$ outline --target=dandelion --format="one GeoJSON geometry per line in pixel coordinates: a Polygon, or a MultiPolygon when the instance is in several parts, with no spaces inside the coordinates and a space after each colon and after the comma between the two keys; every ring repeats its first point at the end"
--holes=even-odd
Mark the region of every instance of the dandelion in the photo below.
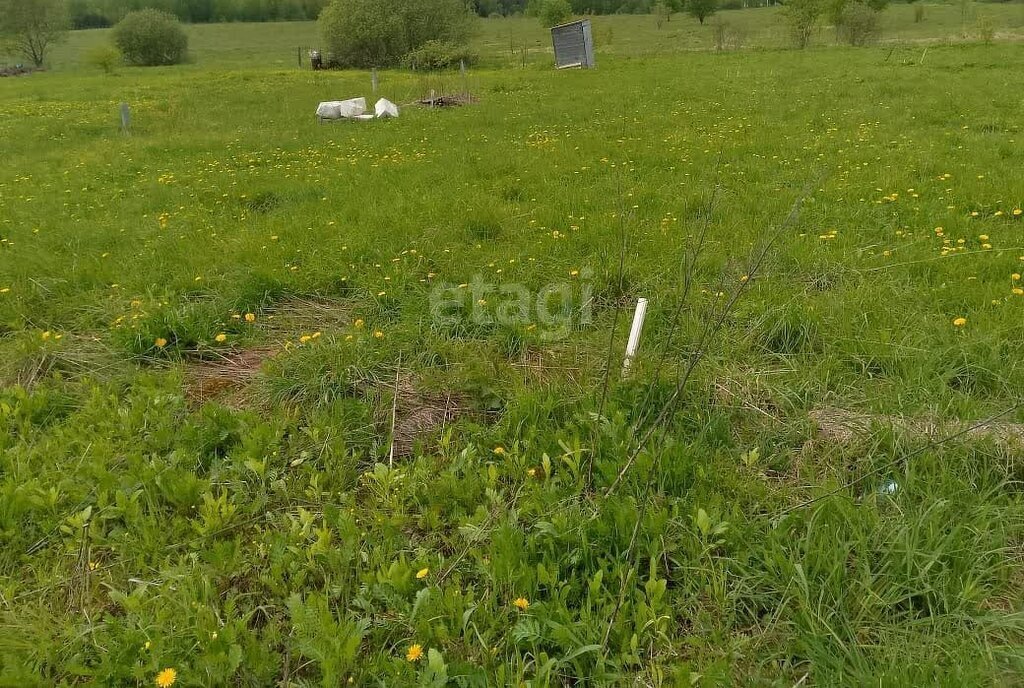
{"type": "Polygon", "coordinates": [[[155,681],[156,685],[160,688],[168,688],[176,683],[177,675],[176,669],[170,668],[165,668],[157,674],[155,681]]]}
{"type": "Polygon", "coordinates": [[[255,322],[256,318],[255,314],[250,312],[245,314],[244,318],[246,322],[251,323],[255,322]]]}
{"type": "Polygon", "coordinates": [[[224,343],[227,339],[227,335],[224,333],[220,333],[215,336],[215,341],[219,343],[224,343]]]}
{"type": "Polygon", "coordinates": [[[421,644],[412,644],[408,649],[406,655],[406,660],[409,662],[415,662],[419,660],[423,654],[423,650],[421,644]]]}
{"type": "Polygon", "coordinates": [[[1012,292],[1015,295],[1021,296],[1024,295],[1024,289],[1018,287],[1013,289],[1012,292]]]}
{"type": "Polygon", "coordinates": [[[525,611],[530,607],[530,603],[525,597],[520,597],[513,601],[513,605],[521,611],[525,611]]]}
{"type": "Polygon", "coordinates": [[[379,339],[383,338],[384,337],[384,333],[380,330],[375,330],[373,333],[373,337],[379,339]]]}
{"type": "Polygon", "coordinates": [[[1015,208],[1012,212],[1012,213],[1014,217],[1020,217],[1023,213],[1024,215],[1024,209],[1019,208],[1015,208]]]}
{"type": "Polygon", "coordinates": [[[984,234],[978,236],[978,239],[983,242],[985,242],[989,240],[989,235],[985,234],[984,234]]]}
{"type": "Polygon", "coordinates": [[[420,580],[424,579],[429,573],[429,568],[423,568],[416,573],[416,579],[420,580]]]}
{"type": "Polygon", "coordinates": [[[167,343],[168,343],[166,339],[161,337],[159,337],[154,340],[155,347],[163,349],[162,348],[166,347],[167,343]]]}
{"type": "Polygon", "coordinates": [[[151,643],[148,639],[144,644],[144,650],[149,650],[151,647],[151,643]]]}
{"type": "Polygon", "coordinates": [[[499,455],[503,455],[507,452],[506,451],[504,447],[500,445],[498,445],[492,450],[494,454],[499,455]]]}
{"type": "Polygon", "coordinates": [[[1013,273],[1010,278],[1014,281],[1020,281],[1021,279],[1021,274],[1017,273],[1013,273]]]}
{"type": "Polygon", "coordinates": [[[356,320],[355,319],[354,326],[357,328],[362,328],[364,325],[364,320],[360,318],[356,320]]]}
{"type": "Polygon", "coordinates": [[[964,317],[956,317],[951,323],[956,327],[964,327],[967,323],[967,319],[964,317]]]}

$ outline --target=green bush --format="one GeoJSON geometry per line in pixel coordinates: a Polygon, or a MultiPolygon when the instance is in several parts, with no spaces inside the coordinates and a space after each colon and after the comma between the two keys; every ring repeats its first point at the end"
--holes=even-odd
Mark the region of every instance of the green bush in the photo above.
{"type": "Polygon", "coordinates": [[[329,66],[358,67],[389,66],[399,64],[408,54],[421,48],[430,41],[460,46],[465,44],[469,35],[470,15],[465,5],[459,0],[333,0],[320,15],[319,26],[329,66]]]}
{"type": "Polygon", "coordinates": [[[467,46],[443,41],[429,41],[421,47],[408,53],[402,60],[405,66],[419,70],[441,70],[456,67],[462,62],[469,65],[475,62],[477,56],[467,46]]]}
{"type": "Polygon", "coordinates": [[[791,0],[783,6],[783,14],[789,29],[794,46],[801,49],[807,47],[817,27],[819,19],[826,8],[821,0],[791,0]]]}
{"type": "Polygon", "coordinates": [[[542,0],[537,8],[537,15],[541,22],[546,27],[552,27],[566,22],[570,20],[572,16],[572,8],[567,0],[542,0]]]}
{"type": "Polygon", "coordinates": [[[85,55],[85,60],[87,64],[101,70],[107,74],[113,74],[119,64],[123,63],[123,57],[121,53],[115,46],[105,43],[101,43],[90,48],[85,55]]]}
{"type": "Polygon", "coordinates": [[[145,9],[127,14],[113,29],[113,39],[115,44],[130,64],[141,66],[171,65],[183,62],[187,54],[188,38],[179,21],[172,15],[156,9],[145,9]]]}
{"type": "Polygon", "coordinates": [[[874,41],[880,32],[879,17],[880,12],[861,2],[852,2],[843,9],[838,28],[839,33],[846,42],[854,46],[863,46],[874,41]]]}

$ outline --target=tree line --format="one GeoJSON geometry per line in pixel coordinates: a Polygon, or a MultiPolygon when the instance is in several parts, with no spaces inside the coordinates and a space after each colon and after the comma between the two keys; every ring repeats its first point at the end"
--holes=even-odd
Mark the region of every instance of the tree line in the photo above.
{"type": "MultiPolygon", "coordinates": [[[[168,12],[184,22],[199,23],[242,21],[253,22],[270,21],[315,20],[330,0],[67,0],[68,12],[72,28],[95,28],[112,26],[130,12],[148,7],[168,12]]],[[[629,13],[636,14],[653,12],[659,4],[658,0],[567,0],[572,13],[577,15],[629,13]]],[[[540,0],[467,0],[468,8],[480,16],[508,16],[534,13],[533,8],[540,0]]],[[[683,9],[683,0],[661,0],[675,12],[683,9]]],[[[737,5],[743,0],[734,0],[737,5]]]]}
{"type": "Polygon", "coordinates": [[[315,20],[329,0],[67,0],[68,15],[73,28],[96,28],[114,25],[130,12],[146,8],[153,8],[165,11],[185,22],[198,23],[244,21],[253,22],[270,21],[315,20]]]}

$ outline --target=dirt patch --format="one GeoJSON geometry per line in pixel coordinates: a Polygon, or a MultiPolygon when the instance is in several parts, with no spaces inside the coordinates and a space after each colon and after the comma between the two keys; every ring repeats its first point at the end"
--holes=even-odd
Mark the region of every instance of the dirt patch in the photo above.
{"type": "Polygon", "coordinates": [[[442,429],[446,425],[470,412],[465,395],[452,392],[423,391],[418,389],[417,383],[413,375],[400,376],[397,387],[392,383],[393,406],[389,408],[388,425],[391,421],[390,412],[394,412],[394,457],[406,457],[412,454],[416,442],[442,429]]]}
{"type": "Polygon", "coordinates": [[[185,372],[185,394],[188,401],[195,406],[211,401],[216,401],[229,407],[237,409],[252,406],[254,399],[248,392],[250,386],[257,378],[264,362],[281,350],[280,348],[263,347],[230,352],[217,359],[198,362],[188,365],[185,372]]]}
{"type": "Polygon", "coordinates": [[[1024,444],[1024,424],[995,421],[984,424],[915,417],[864,413],[833,407],[824,407],[810,411],[809,417],[815,423],[819,438],[841,444],[848,444],[872,432],[874,428],[889,426],[902,433],[931,440],[941,440],[961,433],[965,438],[988,439],[1005,444],[1024,444]]]}

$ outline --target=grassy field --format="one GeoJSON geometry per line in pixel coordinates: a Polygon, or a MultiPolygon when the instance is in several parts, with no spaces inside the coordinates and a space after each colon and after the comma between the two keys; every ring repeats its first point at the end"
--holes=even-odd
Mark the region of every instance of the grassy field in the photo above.
{"type": "MultiPolygon", "coordinates": [[[[1024,288],[1024,177],[1020,176],[1023,51],[1013,40],[986,45],[956,37],[959,7],[927,7],[928,36],[902,5],[886,11],[896,42],[863,49],[767,50],[700,52],[710,33],[679,16],[659,32],[650,17],[598,18],[599,69],[555,72],[544,54],[513,58],[506,35],[543,37],[524,20],[486,21],[478,39],[485,62],[466,78],[478,102],[451,110],[405,106],[399,120],[317,126],[312,114],[319,100],[370,94],[367,73],[298,71],[291,63],[311,24],[193,27],[194,64],[100,75],[76,59],[102,32],[74,34],[47,72],[0,82],[0,686],[149,685],[169,667],[181,686],[1017,685],[1024,670],[1024,453],[1024,288]],[[633,305],[639,296],[651,300],[639,354],[628,376],[620,368],[633,305]],[[132,135],[118,132],[119,103],[131,104],[132,135]]],[[[383,72],[380,91],[403,105],[432,89],[460,90],[462,78],[383,72]]],[[[1005,14],[1004,33],[1020,32],[1020,4],[977,8],[1005,14]]],[[[774,33],[768,10],[722,14],[774,33]]]]}

